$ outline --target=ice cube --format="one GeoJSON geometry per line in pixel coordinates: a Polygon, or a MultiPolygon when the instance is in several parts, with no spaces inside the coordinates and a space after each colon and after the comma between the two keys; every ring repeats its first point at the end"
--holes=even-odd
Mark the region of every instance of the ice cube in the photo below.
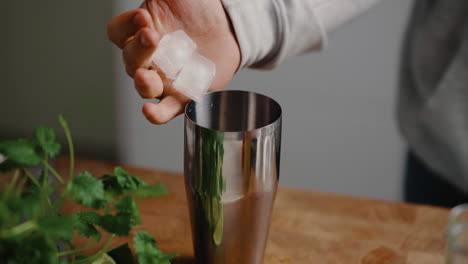
{"type": "Polygon", "coordinates": [[[210,87],[213,81],[216,71],[216,67],[214,63],[208,59],[199,54],[195,52],[187,62],[182,69],[173,84],[174,88],[183,93],[190,98],[198,102],[210,87]]]}
{"type": "Polygon", "coordinates": [[[157,48],[152,58],[154,62],[159,68],[165,74],[167,78],[174,80],[179,72],[191,57],[197,47],[195,43],[184,31],[180,30],[164,35],[159,43],[157,48]]]}

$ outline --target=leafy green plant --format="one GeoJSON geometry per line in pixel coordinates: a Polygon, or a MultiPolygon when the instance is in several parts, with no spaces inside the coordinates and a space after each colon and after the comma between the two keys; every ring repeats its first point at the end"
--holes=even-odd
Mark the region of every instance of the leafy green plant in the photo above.
{"type": "MultiPolygon", "coordinates": [[[[112,239],[116,236],[128,236],[132,227],[141,223],[138,207],[139,200],[148,197],[156,197],[168,194],[167,188],[161,183],[150,185],[119,167],[114,168],[113,174],[106,174],[99,178],[86,171],[75,173],[74,149],[70,131],[66,120],[60,115],[59,122],[65,133],[69,148],[70,168],[68,177],[61,176],[49,162],[59,154],[61,147],[52,128],[41,126],[36,129],[35,138],[0,141],[0,173],[13,172],[8,184],[4,178],[0,183],[0,258],[4,264],[60,264],[115,263],[106,253],[109,249],[112,239]],[[68,215],[63,215],[60,210],[67,199],[82,205],[83,211],[68,215]],[[81,256],[82,252],[97,246],[104,232],[110,233],[103,246],[94,256],[81,256]],[[75,233],[95,241],[81,248],[76,248],[71,241],[75,233]],[[39,177],[35,176],[30,169],[42,167],[39,177]]],[[[169,264],[173,254],[165,254],[157,248],[155,239],[148,232],[140,231],[134,235],[134,247],[140,264],[169,264]]]]}

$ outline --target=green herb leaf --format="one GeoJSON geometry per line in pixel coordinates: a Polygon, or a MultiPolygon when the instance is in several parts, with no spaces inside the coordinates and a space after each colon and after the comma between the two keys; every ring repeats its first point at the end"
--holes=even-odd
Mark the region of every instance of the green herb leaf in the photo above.
{"type": "Polygon", "coordinates": [[[35,232],[27,236],[21,236],[9,239],[0,239],[0,258],[2,263],[11,264],[24,264],[28,263],[41,264],[58,264],[58,259],[56,253],[56,246],[52,240],[43,234],[35,232]]]}
{"type": "Polygon", "coordinates": [[[101,216],[99,223],[100,226],[104,229],[110,233],[117,234],[115,235],[122,236],[127,236],[129,233],[133,225],[132,222],[132,215],[128,214],[122,214],[112,215],[106,214],[108,215],[101,216]]]}
{"type": "Polygon", "coordinates": [[[100,219],[101,215],[95,212],[79,212],[75,214],[78,219],[82,222],[88,224],[92,224],[94,225],[99,224],[100,219]]]}
{"type": "Polygon", "coordinates": [[[132,193],[141,198],[153,197],[157,197],[167,195],[169,194],[169,191],[165,185],[161,183],[157,183],[152,185],[146,186],[141,186],[136,190],[132,193]]]}
{"type": "Polygon", "coordinates": [[[61,145],[56,141],[56,137],[55,133],[53,129],[45,126],[41,126],[36,129],[36,137],[43,151],[53,158],[59,154],[61,145]]]}
{"type": "Polygon", "coordinates": [[[137,177],[129,174],[124,171],[121,171],[121,168],[116,168],[117,173],[119,177],[111,175],[105,175],[100,178],[104,185],[104,188],[108,197],[108,200],[110,200],[125,193],[128,194],[133,194],[141,198],[153,197],[157,197],[169,194],[167,187],[161,183],[157,183],[152,185],[148,185],[148,184],[137,177]]]}
{"type": "Polygon", "coordinates": [[[99,179],[103,182],[105,191],[106,190],[109,190],[122,191],[122,189],[117,180],[117,177],[112,175],[106,174],[105,174],[99,179]]]}
{"type": "Polygon", "coordinates": [[[93,225],[85,224],[81,222],[76,222],[74,225],[74,229],[78,231],[79,233],[85,237],[89,238],[91,237],[98,242],[101,240],[101,234],[93,225]]]}
{"type": "Polygon", "coordinates": [[[157,248],[156,244],[156,240],[147,232],[141,231],[137,231],[134,237],[134,246],[137,256],[139,264],[151,264],[155,263],[162,264],[170,264],[171,259],[177,256],[176,254],[164,254],[161,250],[157,248]]]}
{"type": "MultiPolygon", "coordinates": [[[[29,219],[36,215],[41,206],[41,191],[37,187],[33,185],[23,191],[20,197],[14,197],[7,199],[2,199],[0,202],[0,226],[4,223],[11,222],[16,217],[24,218],[25,219],[29,219]]],[[[42,192],[45,193],[52,188],[48,188],[42,192]]]]}
{"type": "Polygon", "coordinates": [[[63,127],[67,127],[68,129],[68,123],[67,121],[64,117],[64,116],[60,114],[59,117],[59,124],[63,127]]]}
{"type": "Polygon", "coordinates": [[[123,188],[119,185],[118,181],[116,176],[105,174],[99,179],[103,182],[105,193],[105,197],[106,201],[110,202],[114,200],[114,198],[119,196],[123,194],[124,192],[123,188]]]}
{"type": "Polygon", "coordinates": [[[0,153],[7,158],[3,163],[0,164],[0,172],[5,172],[16,168],[23,167],[27,167],[39,165],[42,162],[43,158],[37,151],[38,146],[38,142],[36,140],[26,139],[18,139],[14,140],[9,140],[0,142],[0,153]]]}
{"type": "Polygon", "coordinates": [[[0,199],[0,226],[1,226],[7,222],[11,217],[12,219],[12,213],[9,208],[5,201],[2,200],[4,199],[0,199]]]}
{"type": "MultiPolygon", "coordinates": [[[[115,264],[109,257],[98,258],[108,249],[114,235],[127,236],[133,226],[142,222],[134,196],[143,198],[160,196],[168,193],[167,188],[162,184],[149,185],[139,178],[128,173],[120,167],[115,168],[114,175],[105,175],[99,180],[88,172],[79,173],[75,178],[73,145],[67,121],[60,115],[58,120],[64,131],[69,147],[70,155],[69,182],[64,182],[60,174],[47,162],[47,158],[58,156],[61,147],[57,141],[55,131],[51,128],[45,126],[37,127],[34,139],[19,139],[0,142],[0,172],[20,167],[23,174],[18,173],[0,195],[0,262],[10,264],[32,263],[37,264],[63,264],[72,263],[115,264]],[[89,248],[92,243],[82,248],[75,248],[71,241],[75,230],[82,235],[100,241],[103,229],[112,234],[110,238],[94,257],[83,258],[79,256],[68,258],[89,248]],[[80,212],[73,215],[63,216],[59,214],[62,204],[70,198],[81,205],[95,209],[102,209],[107,213],[103,216],[96,212],[80,212]],[[36,178],[27,168],[41,164],[45,166],[40,177],[36,178]],[[49,173],[57,178],[62,185],[55,185],[48,182],[49,173]]],[[[173,255],[164,254],[156,246],[156,242],[147,232],[140,232],[139,237],[134,239],[141,264],[153,263],[168,264],[173,255]]],[[[132,255],[128,246],[124,247],[130,253],[124,262],[116,261],[120,263],[132,264],[132,255]]]]}
{"type": "Polygon", "coordinates": [[[104,207],[106,203],[103,183],[99,180],[94,177],[88,172],[82,172],[75,177],[72,182],[68,182],[67,189],[72,197],[76,202],[85,206],[90,207],[96,209],[100,209],[104,207]]]}
{"type": "Polygon", "coordinates": [[[123,169],[120,167],[116,167],[114,170],[114,174],[116,175],[117,179],[117,181],[122,188],[126,191],[133,191],[137,189],[138,187],[147,185],[144,181],[128,173],[123,169]]]}
{"type": "Polygon", "coordinates": [[[76,230],[81,234],[86,237],[91,237],[97,241],[100,241],[101,237],[101,233],[95,228],[95,225],[99,224],[100,218],[102,216],[97,213],[93,212],[79,212],[74,215],[74,221],[73,228],[76,230]]]}
{"type": "Polygon", "coordinates": [[[141,224],[141,221],[140,216],[138,210],[137,204],[136,204],[134,199],[130,196],[125,197],[115,204],[116,209],[117,209],[119,214],[127,214],[131,215],[132,219],[132,223],[135,225],[137,224],[141,224]]]}
{"type": "Polygon", "coordinates": [[[46,217],[39,218],[37,222],[39,230],[48,235],[54,237],[67,240],[71,239],[73,236],[73,228],[74,216],[46,216],[46,217]]]}
{"type": "Polygon", "coordinates": [[[22,217],[27,219],[31,218],[36,215],[41,206],[41,192],[36,186],[30,186],[27,190],[23,192],[22,196],[18,198],[13,198],[8,200],[8,206],[12,213],[16,214],[22,217]]]}

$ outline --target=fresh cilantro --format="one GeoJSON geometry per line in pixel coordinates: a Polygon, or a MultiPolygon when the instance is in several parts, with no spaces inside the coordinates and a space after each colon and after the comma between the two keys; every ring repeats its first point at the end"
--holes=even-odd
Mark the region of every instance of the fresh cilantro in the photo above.
{"type": "Polygon", "coordinates": [[[116,215],[113,215],[107,214],[105,215],[100,217],[99,225],[105,230],[111,233],[115,234],[119,236],[127,236],[129,233],[133,225],[132,220],[133,219],[132,215],[124,213],[120,213],[116,215]]]}
{"type": "MultiPolygon", "coordinates": [[[[70,161],[68,177],[63,177],[48,161],[59,154],[61,148],[53,129],[43,126],[37,128],[34,139],[20,139],[0,141],[0,172],[16,169],[9,183],[0,185],[0,263],[11,264],[123,264],[133,263],[131,253],[115,261],[105,254],[115,236],[127,236],[134,226],[142,222],[134,196],[141,198],[162,196],[169,192],[163,184],[149,185],[142,180],[119,167],[115,168],[114,175],[106,174],[98,179],[88,172],[83,172],[76,175],[74,169],[74,161],[73,144],[67,121],[60,115],[59,122],[64,131],[68,145],[70,161]],[[72,243],[74,236],[78,235],[100,241],[104,230],[110,234],[104,243],[99,243],[100,247],[93,256],[80,256],[95,244],[91,243],[79,249],[72,243]],[[61,215],[62,204],[70,199],[86,208],[84,211],[69,215],[61,215]],[[44,166],[39,174],[38,165],[44,166]],[[92,209],[103,209],[98,211],[86,211],[92,209]],[[57,181],[50,181],[53,176],[57,181]]],[[[172,256],[162,253],[156,246],[155,240],[147,233],[138,233],[139,237],[135,239],[137,247],[137,257],[141,260],[140,264],[152,263],[167,264],[172,256]]],[[[127,254],[130,249],[126,246],[127,254]]]]}
{"type": "Polygon", "coordinates": [[[41,218],[37,222],[38,226],[38,230],[48,235],[62,239],[69,240],[73,237],[73,226],[74,218],[71,216],[46,216],[41,218]]]}
{"type": "Polygon", "coordinates": [[[41,233],[33,233],[27,236],[19,236],[7,239],[0,239],[0,258],[2,263],[9,264],[58,264],[58,259],[56,253],[56,246],[53,240],[41,233]]]}
{"type": "Polygon", "coordinates": [[[131,175],[120,169],[116,167],[118,176],[108,175],[107,174],[100,178],[104,185],[104,188],[108,197],[107,199],[112,199],[117,196],[124,194],[130,194],[135,195],[141,198],[156,197],[170,194],[167,188],[164,184],[158,183],[150,185],[132,175],[131,175]]]}
{"type": "Polygon", "coordinates": [[[41,195],[51,195],[53,190],[52,190],[51,186],[47,186],[41,189],[34,185],[33,185],[28,188],[24,190],[16,205],[13,210],[14,210],[18,213],[23,217],[27,218],[31,218],[39,212],[41,205],[41,195]]]}
{"type": "Polygon", "coordinates": [[[38,141],[31,139],[18,139],[14,140],[9,140],[0,142],[0,153],[7,159],[2,163],[0,165],[0,172],[5,172],[16,168],[23,167],[27,167],[39,165],[42,162],[43,158],[38,151],[38,141]]]}
{"type": "Polygon", "coordinates": [[[79,212],[75,214],[76,218],[81,222],[94,225],[99,224],[100,219],[101,215],[95,212],[79,212]]]}
{"type": "Polygon", "coordinates": [[[114,200],[115,198],[124,194],[124,190],[123,189],[119,184],[116,176],[105,174],[100,179],[102,182],[104,186],[105,194],[105,200],[109,202],[114,200]]]}
{"type": "Polygon", "coordinates": [[[118,184],[126,191],[133,191],[137,189],[141,186],[146,186],[147,184],[142,180],[126,172],[123,168],[117,166],[114,170],[114,174],[116,175],[118,184]]]}
{"type": "Polygon", "coordinates": [[[56,138],[55,133],[53,129],[48,127],[42,126],[41,126],[36,129],[36,138],[44,152],[48,154],[49,156],[53,158],[59,154],[60,150],[60,144],[54,140],[56,140],[56,138]]]}
{"type": "Polygon", "coordinates": [[[83,172],[74,177],[73,181],[68,184],[67,189],[74,201],[78,203],[95,209],[99,209],[104,207],[106,202],[103,183],[96,178],[92,176],[89,172],[83,172]]]}
{"type": "Polygon", "coordinates": [[[6,202],[1,199],[0,200],[0,226],[4,223],[9,220],[9,219],[13,213],[8,206],[6,202]]]}
{"type": "Polygon", "coordinates": [[[0,200],[0,226],[4,225],[11,220],[15,220],[23,218],[29,219],[36,215],[40,209],[41,205],[41,191],[35,186],[31,186],[22,193],[19,197],[17,196],[6,199],[4,198],[0,200]]]}
{"type": "Polygon", "coordinates": [[[170,264],[171,259],[177,256],[176,254],[164,254],[161,250],[157,248],[156,241],[150,234],[144,231],[137,231],[134,237],[134,246],[137,256],[139,264],[170,264]]]}
{"type": "Polygon", "coordinates": [[[99,222],[101,215],[97,213],[93,212],[79,212],[74,215],[74,221],[73,228],[79,232],[82,235],[86,237],[91,237],[97,241],[99,242],[101,238],[101,233],[96,229],[95,225],[99,224],[99,222]]]}
{"type": "Polygon", "coordinates": [[[27,196],[24,198],[12,198],[8,200],[6,206],[8,210],[9,214],[15,214],[19,217],[23,217],[30,218],[37,214],[37,213],[40,208],[40,200],[38,199],[34,199],[34,196],[30,195],[32,196],[27,196]]]}
{"type": "Polygon", "coordinates": [[[131,196],[125,196],[125,197],[115,204],[115,206],[119,213],[123,214],[127,214],[131,216],[131,221],[135,224],[141,224],[141,221],[136,202],[135,201],[131,196]]]}
{"type": "Polygon", "coordinates": [[[153,197],[157,197],[166,195],[170,194],[167,188],[164,184],[158,183],[154,184],[145,186],[141,186],[132,193],[141,198],[153,197]]]}

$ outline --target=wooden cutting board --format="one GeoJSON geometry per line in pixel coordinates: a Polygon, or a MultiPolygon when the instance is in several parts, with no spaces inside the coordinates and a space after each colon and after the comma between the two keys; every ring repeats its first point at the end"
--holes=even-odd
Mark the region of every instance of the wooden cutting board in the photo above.
{"type": "MultiPolygon", "coordinates": [[[[408,263],[421,264],[444,263],[445,240],[444,235],[447,222],[448,210],[440,208],[376,200],[280,187],[276,199],[265,260],[265,264],[357,263],[368,264],[393,264],[408,263]]],[[[194,263],[189,218],[182,174],[123,166],[128,171],[150,183],[159,182],[165,183],[171,192],[169,196],[145,200],[140,206],[143,225],[135,228],[135,230],[146,230],[156,237],[159,246],[166,252],[177,252],[183,256],[173,263],[194,263]]],[[[77,161],[76,171],[86,170],[96,175],[112,172],[114,164],[82,159],[77,161]]],[[[62,158],[55,162],[60,172],[68,171],[68,159],[62,158]]],[[[68,205],[66,212],[77,211],[78,206],[68,205]]],[[[124,237],[113,241],[116,246],[126,241],[124,237]]],[[[80,244],[85,241],[75,241],[80,244]]]]}

